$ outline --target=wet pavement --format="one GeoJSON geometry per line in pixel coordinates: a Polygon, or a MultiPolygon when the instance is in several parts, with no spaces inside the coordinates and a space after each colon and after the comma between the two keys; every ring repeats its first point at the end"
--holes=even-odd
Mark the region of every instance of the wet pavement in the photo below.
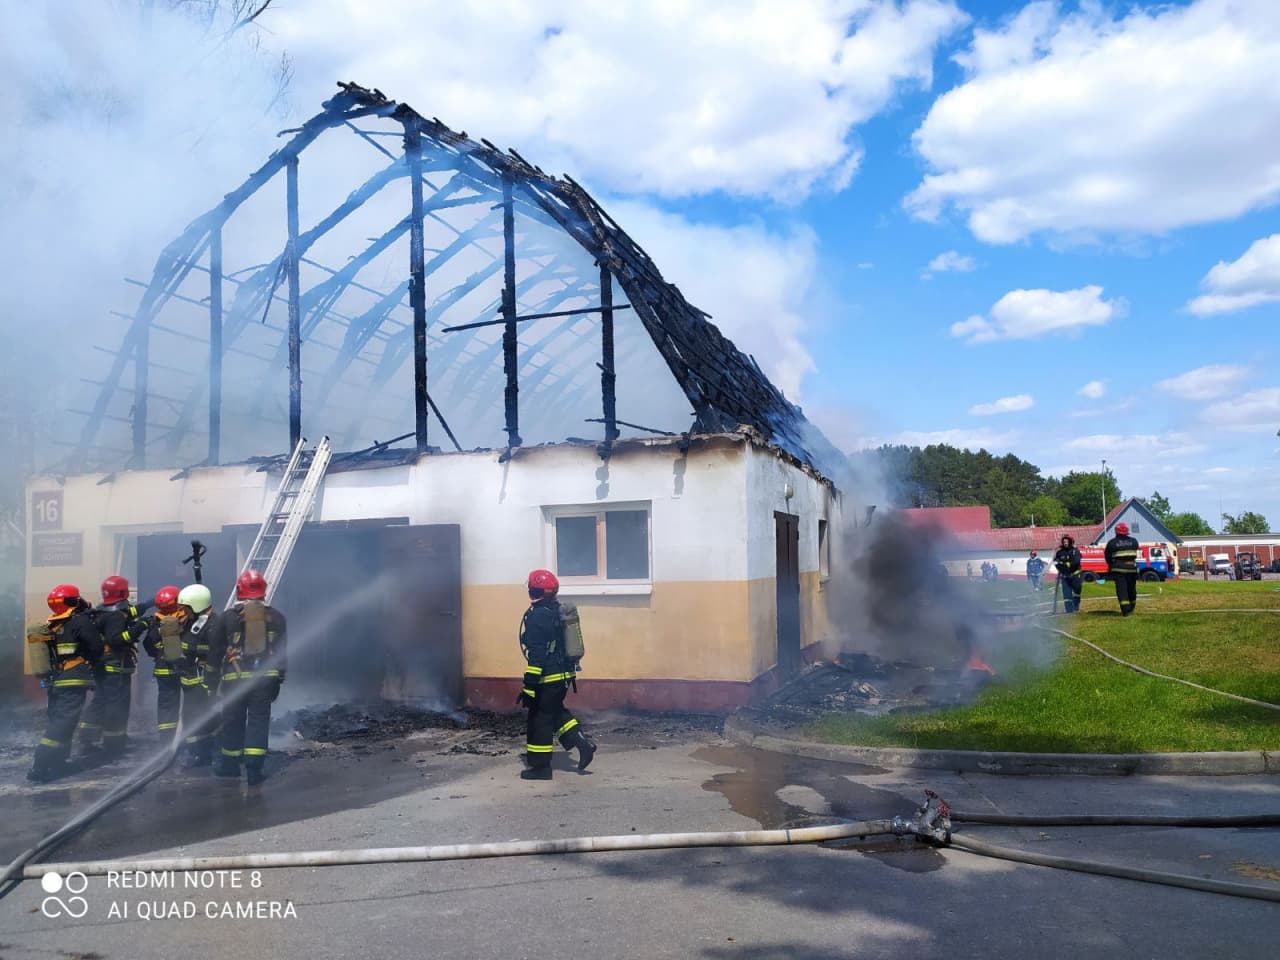
{"type": "MultiPolygon", "coordinates": [[[[1273,957],[1280,921],[1276,905],[1018,865],[886,837],[807,847],[684,850],[265,871],[256,889],[194,894],[111,889],[105,880],[90,880],[87,916],[76,920],[42,917],[40,885],[29,882],[0,902],[0,957],[170,958],[181,951],[227,960],[244,956],[539,957],[565,952],[584,957],[801,957],[1023,958],[1030,950],[1050,956],[1176,956],[1273,957]],[[297,919],[139,918],[143,901],[222,904],[252,901],[291,905],[297,919]]],[[[1020,778],[887,769],[781,756],[728,743],[712,719],[625,717],[587,718],[602,749],[588,775],[573,773],[568,755],[556,751],[554,781],[529,784],[518,779],[521,732],[427,722],[380,740],[376,727],[352,737],[348,718],[331,718],[329,743],[276,733],[290,754],[273,755],[274,776],[260,788],[218,783],[202,775],[173,772],[52,856],[207,855],[806,825],[909,814],[930,786],[963,810],[1015,813],[1274,813],[1280,778],[1020,778]]],[[[998,844],[1280,887],[1280,830],[984,828],[981,835],[998,844]]],[[[8,781],[0,798],[24,832],[59,822],[111,782],[107,767],[80,783],[36,788],[8,781]]]]}
{"type": "MultiPolygon", "coordinates": [[[[117,858],[169,846],[184,846],[374,805],[382,801],[446,784],[458,771],[448,758],[522,756],[524,740],[524,716],[475,710],[440,712],[399,704],[364,704],[294,710],[273,721],[267,784],[250,789],[244,781],[215,778],[209,768],[185,769],[177,763],[138,794],[122,802],[48,856],[59,860],[117,858]]],[[[32,750],[18,731],[39,729],[37,723],[25,717],[10,722],[9,734],[0,745],[0,800],[6,807],[6,828],[0,835],[0,861],[8,861],[85,808],[163,750],[158,737],[134,736],[127,758],[109,763],[92,754],[74,760],[75,772],[54,783],[35,786],[24,781],[32,750]]],[[[653,749],[694,736],[717,735],[723,720],[714,716],[672,715],[653,720],[620,714],[599,718],[595,733],[635,749],[653,749]]]]}

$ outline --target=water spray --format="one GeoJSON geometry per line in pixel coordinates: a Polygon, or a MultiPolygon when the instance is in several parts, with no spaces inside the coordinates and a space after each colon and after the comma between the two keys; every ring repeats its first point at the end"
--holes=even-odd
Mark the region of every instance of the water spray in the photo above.
{"type": "MultiPolygon", "coordinates": [[[[184,730],[179,729],[171,740],[145,760],[120,783],[57,830],[44,837],[12,861],[0,875],[0,899],[12,890],[11,884],[21,879],[23,867],[38,856],[53,849],[91,823],[112,807],[139,792],[173,766],[183,746],[184,730]]],[[[365,587],[348,595],[329,609],[332,615],[337,618],[359,609],[364,605],[378,602],[383,587],[391,574],[385,571],[365,587]]],[[[208,709],[199,716],[194,726],[198,730],[215,721],[222,706],[235,703],[250,692],[247,685],[211,700],[208,709]]],[[[323,634],[319,629],[290,639],[291,655],[304,650],[323,634]]]]}

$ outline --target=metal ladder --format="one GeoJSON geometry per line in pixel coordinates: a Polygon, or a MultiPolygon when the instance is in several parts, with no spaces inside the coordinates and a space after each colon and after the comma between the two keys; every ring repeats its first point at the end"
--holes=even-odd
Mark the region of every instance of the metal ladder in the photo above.
{"type": "MultiPolygon", "coordinates": [[[[285,469],[277,494],[264,522],[259,530],[242,571],[252,569],[261,571],[267,584],[265,602],[270,603],[305,522],[313,509],[315,499],[331,459],[330,441],[326,435],[317,445],[314,451],[305,451],[306,438],[300,439],[285,469]]],[[[235,602],[234,590],[225,605],[228,610],[235,602]]]]}

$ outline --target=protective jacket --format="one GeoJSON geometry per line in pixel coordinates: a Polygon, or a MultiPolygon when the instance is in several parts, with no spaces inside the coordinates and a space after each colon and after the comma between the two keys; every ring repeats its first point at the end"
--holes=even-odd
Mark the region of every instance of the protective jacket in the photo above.
{"type": "Polygon", "coordinates": [[[1073,577],[1079,574],[1081,570],[1082,558],[1080,550],[1074,546],[1060,547],[1056,552],[1053,559],[1054,564],[1060,576],[1073,577]]]}
{"type": "Polygon", "coordinates": [[[68,686],[93,687],[92,666],[102,659],[104,649],[102,636],[98,626],[88,609],[82,609],[61,620],[50,619],[49,625],[52,638],[54,677],[54,687],[68,686]]]}
{"type": "Polygon", "coordinates": [[[1128,535],[1117,535],[1107,542],[1105,549],[1105,557],[1110,573],[1137,573],[1137,560],[1140,550],[1140,545],[1136,539],[1128,535]]]}
{"type": "Polygon", "coordinates": [[[527,663],[523,679],[524,693],[536,697],[540,686],[573,679],[574,673],[572,663],[564,656],[564,630],[562,622],[560,605],[555,599],[541,599],[531,604],[522,619],[519,638],[527,663]]]}
{"type": "Polygon", "coordinates": [[[210,663],[210,638],[216,631],[219,615],[211,609],[204,613],[185,621],[180,642],[183,657],[187,664],[204,666],[210,663]]]}
{"type": "Polygon", "coordinates": [[[138,641],[144,637],[148,626],[142,615],[152,604],[133,605],[127,599],[95,608],[94,615],[102,634],[106,672],[132,673],[136,666],[137,658],[136,648],[138,641]]]}
{"type": "Polygon", "coordinates": [[[1043,572],[1045,566],[1044,561],[1037,557],[1027,559],[1026,570],[1028,576],[1040,576],[1043,572]]]}
{"type": "Polygon", "coordinates": [[[223,680],[237,680],[264,677],[283,680],[287,666],[286,620],[282,613],[259,600],[244,600],[237,603],[221,615],[209,639],[208,661],[212,668],[220,672],[223,680]]]}
{"type": "Polygon", "coordinates": [[[185,615],[181,610],[170,613],[157,612],[151,619],[143,639],[144,650],[155,660],[154,675],[158,677],[177,676],[183,657],[183,636],[185,628],[185,615]]]}

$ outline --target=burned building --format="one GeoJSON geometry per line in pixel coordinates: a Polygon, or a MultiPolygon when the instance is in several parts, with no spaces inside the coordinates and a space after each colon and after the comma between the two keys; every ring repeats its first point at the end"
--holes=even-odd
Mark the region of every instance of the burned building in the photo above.
{"type": "Polygon", "coordinates": [[[36,617],[50,584],[75,581],[88,593],[107,573],[122,572],[145,591],[190,581],[189,540],[206,544],[205,580],[224,598],[274,497],[285,459],[301,438],[328,436],[337,452],[275,600],[292,623],[291,678],[342,696],[432,697],[506,707],[515,695],[521,662],[515,638],[529,568],[554,568],[580,611],[588,643],[579,703],[715,709],[746,701],[798,667],[804,651],[829,635],[823,580],[842,505],[831,476],[841,457],[759,369],[662,275],[652,260],[581,187],[366,88],[344,85],[265,162],[164,249],[133,310],[114,314],[120,332],[62,464],[30,482],[26,607],[36,617]],[[350,190],[336,205],[308,185],[334,183],[350,190]]]}

